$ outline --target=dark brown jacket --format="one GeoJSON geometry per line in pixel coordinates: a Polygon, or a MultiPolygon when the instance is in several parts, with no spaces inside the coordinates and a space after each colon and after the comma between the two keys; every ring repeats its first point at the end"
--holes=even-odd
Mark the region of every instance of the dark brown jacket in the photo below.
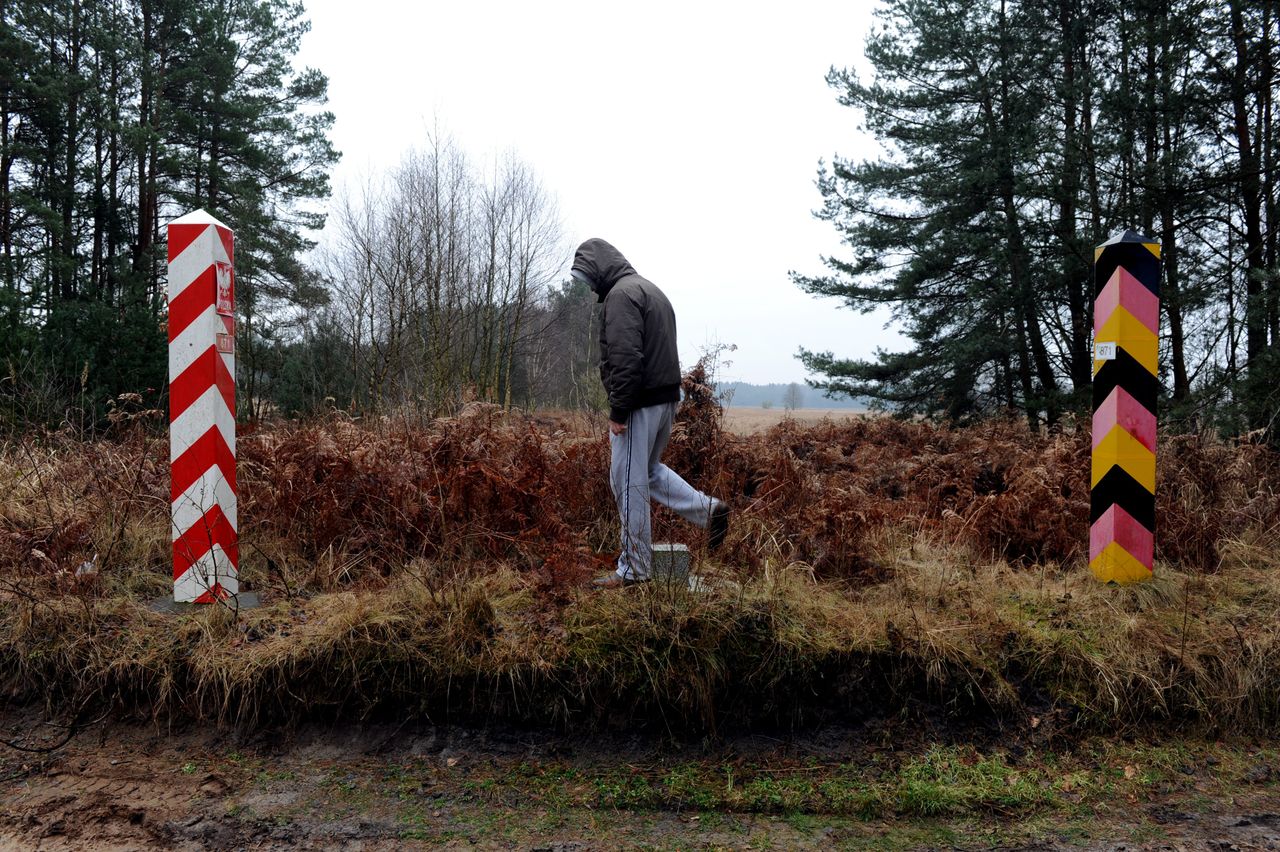
{"type": "Polygon", "coordinates": [[[679,401],[681,376],[678,359],[675,315],[670,302],[656,285],[639,275],[618,250],[604,240],[593,238],[583,243],[574,254],[573,271],[586,280],[603,304],[600,331],[600,374],[609,398],[610,420],[624,424],[631,411],[651,405],[679,401]]]}

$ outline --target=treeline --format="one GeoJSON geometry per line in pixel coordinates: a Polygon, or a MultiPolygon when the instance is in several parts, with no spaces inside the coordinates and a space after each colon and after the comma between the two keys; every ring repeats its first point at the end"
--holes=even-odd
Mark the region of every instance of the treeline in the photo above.
{"type": "Polygon", "coordinates": [[[717,390],[726,406],[775,407],[782,409],[791,409],[812,407],[863,410],[867,407],[867,401],[842,395],[827,397],[798,382],[759,384],[735,381],[723,381],[716,384],[717,390]]]}
{"type": "Polygon", "coordinates": [[[1165,420],[1188,427],[1215,425],[1229,432],[1276,427],[1280,396],[1280,222],[1274,104],[1280,13],[1276,0],[937,0],[887,0],[865,50],[875,75],[866,81],[850,69],[833,69],[828,80],[881,144],[881,156],[861,161],[838,158],[820,170],[821,216],[838,228],[854,253],[828,261],[829,275],[796,279],[809,292],[839,297],[858,310],[888,305],[901,321],[911,346],[867,360],[849,360],[831,352],[804,352],[805,365],[825,376],[819,387],[884,400],[903,412],[937,414],[959,421],[998,411],[1019,411],[1033,428],[1057,423],[1067,410],[1087,411],[1092,369],[1092,250],[1119,229],[1137,229],[1163,245],[1161,357],[1165,420]]]}
{"type": "Polygon", "coordinates": [[[356,413],[401,411],[438,415],[472,399],[507,405],[601,406],[604,399],[595,373],[594,298],[585,288],[552,280],[568,255],[553,198],[515,156],[480,168],[442,137],[331,203],[328,176],[337,156],[328,138],[334,117],[323,109],[328,82],[321,72],[292,66],[307,27],[302,4],[285,0],[0,0],[0,426],[97,422],[119,394],[142,394],[141,405],[162,407],[167,383],[165,222],[202,207],[236,230],[238,407],[240,416],[289,415],[338,406],[356,413]],[[311,242],[329,220],[325,246],[311,242]]]}
{"type": "Polygon", "coordinates": [[[92,412],[119,392],[143,392],[155,403],[166,385],[164,223],[201,206],[235,229],[242,360],[249,371],[292,308],[314,304],[324,297],[300,260],[310,230],[323,226],[323,214],[311,203],[328,196],[328,170],[338,157],[327,137],[334,116],[322,110],[328,82],[319,71],[291,67],[306,25],[301,3],[273,0],[0,0],[0,367],[0,398],[10,419],[59,420],[70,401],[92,412]]]}

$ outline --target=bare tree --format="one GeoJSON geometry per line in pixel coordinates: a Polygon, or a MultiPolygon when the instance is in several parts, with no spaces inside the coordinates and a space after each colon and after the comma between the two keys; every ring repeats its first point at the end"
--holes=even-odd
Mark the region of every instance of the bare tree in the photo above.
{"type": "Polygon", "coordinates": [[[793,411],[801,407],[803,403],[803,387],[797,383],[793,382],[788,385],[784,395],[784,407],[786,411],[793,411]]]}
{"type": "Polygon", "coordinates": [[[484,180],[452,141],[437,135],[426,149],[410,152],[390,175],[369,179],[358,194],[346,193],[337,206],[336,235],[322,263],[334,297],[333,315],[346,333],[359,392],[351,404],[368,409],[410,408],[434,415],[472,398],[512,406],[521,384],[529,401],[523,360],[536,357],[536,339],[546,330],[529,319],[540,314],[556,271],[566,255],[555,202],[526,165],[510,154],[484,180]]]}

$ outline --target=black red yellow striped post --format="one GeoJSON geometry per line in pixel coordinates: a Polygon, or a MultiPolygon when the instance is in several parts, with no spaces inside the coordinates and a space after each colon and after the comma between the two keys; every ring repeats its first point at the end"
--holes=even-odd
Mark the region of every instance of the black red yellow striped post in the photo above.
{"type": "Polygon", "coordinates": [[[1133,231],[1125,231],[1095,249],[1095,273],[1090,568],[1101,582],[1131,583],[1152,577],[1156,518],[1155,487],[1158,369],[1160,244],[1133,231]]]}

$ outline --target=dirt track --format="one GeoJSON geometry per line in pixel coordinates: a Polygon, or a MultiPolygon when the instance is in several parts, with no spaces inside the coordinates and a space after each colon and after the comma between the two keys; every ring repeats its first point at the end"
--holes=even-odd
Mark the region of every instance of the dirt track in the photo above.
{"type": "MultiPolygon", "coordinates": [[[[465,848],[585,850],[623,848],[952,848],[1160,850],[1280,850],[1280,802],[1266,766],[1228,791],[1199,776],[1177,791],[1158,793],[1101,815],[980,816],[954,820],[849,818],[816,814],[781,815],[591,807],[574,797],[589,777],[681,758],[716,764],[746,760],[779,765],[805,756],[859,760],[871,759],[866,732],[834,731],[799,741],[765,737],[683,747],[634,739],[577,739],[509,731],[494,733],[426,725],[313,728],[282,738],[238,740],[228,732],[189,730],[170,734],[153,726],[111,724],[88,729],[49,757],[4,752],[0,844],[3,848],[56,850],[213,849],[342,849],[465,848]],[[554,764],[562,780],[531,793],[522,780],[554,764]]],[[[40,731],[31,713],[8,714],[3,727],[9,737],[40,731]]]]}

